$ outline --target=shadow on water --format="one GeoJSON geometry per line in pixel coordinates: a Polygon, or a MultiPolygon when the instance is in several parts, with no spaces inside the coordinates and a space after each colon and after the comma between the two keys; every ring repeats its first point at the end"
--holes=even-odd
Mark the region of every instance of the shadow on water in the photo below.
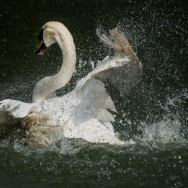
{"type": "Polygon", "coordinates": [[[91,69],[90,61],[96,63],[98,59],[102,59],[112,51],[102,44],[96,35],[96,29],[99,28],[107,33],[108,29],[117,27],[123,32],[134,48],[143,64],[143,73],[141,82],[126,96],[122,96],[115,88],[107,87],[108,91],[115,102],[118,112],[114,126],[115,130],[119,132],[119,137],[125,140],[130,139],[136,140],[136,144],[123,147],[90,144],[78,145],[73,144],[70,151],[66,152],[58,148],[45,151],[28,149],[18,146],[14,143],[8,143],[9,147],[4,147],[1,142],[0,157],[0,187],[123,187],[187,187],[188,165],[187,154],[188,118],[188,97],[187,93],[188,83],[187,71],[188,21],[187,2],[182,0],[159,1],[130,1],[94,0],[90,1],[82,0],[46,0],[26,2],[22,0],[10,2],[4,0],[0,1],[0,19],[1,23],[0,48],[0,100],[8,98],[31,102],[32,91],[37,81],[48,75],[53,75],[61,65],[61,53],[56,45],[46,51],[45,56],[39,58],[34,55],[38,45],[37,36],[42,25],[47,21],[54,20],[63,22],[69,29],[73,36],[76,45],[77,57],[77,73],[66,87],[58,91],[59,96],[74,88],[76,80],[87,74],[91,69]]]}

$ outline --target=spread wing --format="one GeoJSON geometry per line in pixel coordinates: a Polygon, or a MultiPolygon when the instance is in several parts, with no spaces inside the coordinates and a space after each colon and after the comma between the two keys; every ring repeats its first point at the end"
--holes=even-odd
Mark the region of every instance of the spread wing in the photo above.
{"type": "Polygon", "coordinates": [[[87,81],[93,77],[98,77],[103,81],[107,79],[124,94],[125,94],[130,91],[131,88],[137,84],[140,79],[140,77],[142,73],[142,65],[128,41],[116,28],[112,30],[110,30],[111,39],[104,34],[100,34],[99,36],[108,46],[112,48],[116,51],[116,55],[114,57],[110,58],[105,58],[105,60],[98,63],[97,67],[85,77],[79,81],[78,86],[77,84],[77,89],[81,89],[87,82],[87,81]]]}

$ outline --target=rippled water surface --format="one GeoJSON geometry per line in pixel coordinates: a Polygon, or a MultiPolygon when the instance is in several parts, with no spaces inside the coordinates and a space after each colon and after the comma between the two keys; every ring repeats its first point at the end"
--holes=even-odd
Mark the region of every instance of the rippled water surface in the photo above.
{"type": "Polygon", "coordinates": [[[188,41],[188,19],[187,2],[182,0],[157,1],[89,0],[60,0],[22,1],[9,1],[1,0],[0,5],[0,27],[1,31],[0,40],[0,100],[8,98],[31,102],[32,91],[37,81],[48,75],[53,75],[61,65],[61,52],[56,45],[50,48],[42,58],[35,57],[35,52],[38,46],[37,36],[40,29],[45,22],[52,20],[61,21],[68,27],[74,38],[77,54],[77,73],[66,87],[58,91],[58,95],[63,95],[74,88],[76,80],[82,77],[92,70],[90,62],[96,63],[98,59],[102,59],[113,52],[100,42],[96,34],[96,28],[108,33],[108,29],[118,27],[125,35],[132,45],[143,65],[143,72],[142,79],[136,87],[126,96],[121,96],[115,89],[108,86],[107,89],[115,102],[118,112],[114,126],[115,131],[119,132],[119,137],[123,140],[134,140],[136,144],[132,144],[122,147],[87,143],[81,140],[70,140],[64,149],[61,144],[45,150],[33,149],[21,146],[15,142],[1,139],[0,144],[0,187],[188,187],[188,76],[187,53],[188,41]]]}

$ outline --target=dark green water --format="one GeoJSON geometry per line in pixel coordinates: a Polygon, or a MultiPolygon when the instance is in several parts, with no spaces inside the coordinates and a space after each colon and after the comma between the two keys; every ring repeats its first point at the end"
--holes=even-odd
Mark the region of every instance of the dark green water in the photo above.
{"type": "Polygon", "coordinates": [[[33,150],[19,146],[14,143],[8,143],[0,142],[0,187],[188,187],[188,78],[187,74],[188,70],[187,60],[188,50],[188,12],[186,0],[154,1],[98,0],[74,0],[70,1],[66,0],[16,1],[9,1],[1,0],[0,7],[0,100],[8,98],[30,102],[33,89],[38,80],[45,76],[54,74],[61,65],[61,53],[56,45],[50,48],[42,58],[35,57],[35,52],[38,46],[37,36],[43,24],[51,20],[61,21],[68,27],[74,38],[77,52],[77,73],[66,87],[58,92],[59,96],[74,88],[75,81],[88,73],[91,69],[90,62],[102,59],[112,51],[101,43],[95,33],[97,28],[106,32],[115,27],[119,27],[133,46],[143,64],[143,74],[142,79],[129,95],[123,97],[115,90],[109,87],[108,91],[114,100],[119,113],[114,124],[115,130],[119,132],[122,139],[134,139],[137,144],[123,147],[89,144],[75,144],[66,152],[59,149],[42,151],[38,150],[33,150]]]}

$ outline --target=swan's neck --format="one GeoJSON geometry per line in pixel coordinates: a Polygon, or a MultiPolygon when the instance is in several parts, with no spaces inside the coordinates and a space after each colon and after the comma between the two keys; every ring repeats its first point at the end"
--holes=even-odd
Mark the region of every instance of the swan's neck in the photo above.
{"type": "Polygon", "coordinates": [[[63,36],[60,35],[57,40],[57,42],[59,46],[62,51],[63,56],[63,60],[62,65],[59,71],[56,75],[52,76],[51,78],[54,84],[53,83],[54,88],[53,90],[55,91],[60,88],[65,86],[69,81],[71,78],[75,68],[76,58],[75,46],[71,34],[70,36],[70,32],[69,35],[63,36]]]}
{"type": "Polygon", "coordinates": [[[33,92],[33,102],[39,102],[45,100],[50,94],[63,87],[68,83],[71,78],[75,68],[76,58],[75,46],[73,40],[72,36],[65,26],[60,29],[61,33],[57,33],[55,37],[57,42],[59,46],[62,51],[63,56],[63,60],[62,65],[58,73],[53,76],[46,77],[41,80],[37,83],[33,92]]]}

